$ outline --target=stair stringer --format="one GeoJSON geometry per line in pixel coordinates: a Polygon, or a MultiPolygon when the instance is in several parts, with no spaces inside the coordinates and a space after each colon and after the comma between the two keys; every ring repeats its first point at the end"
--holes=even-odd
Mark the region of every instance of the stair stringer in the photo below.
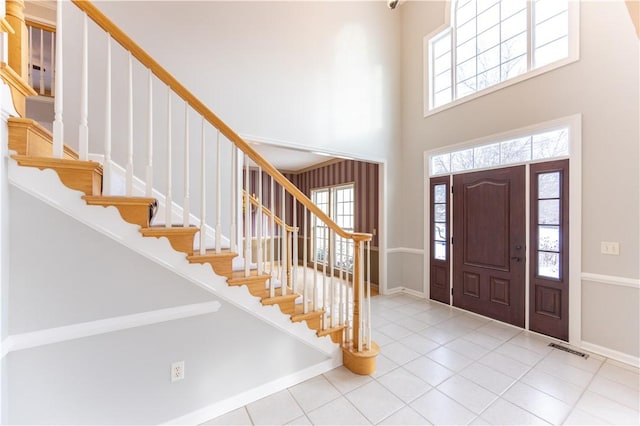
{"type": "Polygon", "coordinates": [[[210,265],[189,263],[184,254],[175,252],[166,238],[145,238],[140,234],[138,226],[125,222],[115,207],[88,206],[81,197],[82,192],[69,189],[61,183],[56,172],[50,169],[41,170],[34,168],[19,166],[14,159],[8,157],[8,174],[10,183],[62,212],[71,216],[80,222],[120,243],[139,254],[157,263],[226,301],[315,348],[333,359],[335,366],[342,364],[342,353],[339,345],[333,343],[329,336],[319,337],[302,322],[293,323],[287,315],[282,314],[277,306],[263,306],[258,299],[250,294],[246,286],[228,286],[225,277],[216,275],[210,265]]]}

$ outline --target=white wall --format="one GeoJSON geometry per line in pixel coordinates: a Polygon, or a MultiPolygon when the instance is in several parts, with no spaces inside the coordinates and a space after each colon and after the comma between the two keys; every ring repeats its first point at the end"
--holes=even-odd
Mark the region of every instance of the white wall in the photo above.
{"type": "MultiPolygon", "coordinates": [[[[409,1],[402,6],[403,79],[403,178],[406,193],[421,196],[403,198],[404,246],[418,248],[423,247],[423,155],[424,151],[579,113],[582,114],[583,173],[582,236],[582,258],[583,272],[638,279],[640,275],[638,260],[640,249],[638,174],[639,146],[639,72],[638,41],[624,2],[581,2],[581,57],[580,61],[425,118],[423,114],[423,38],[444,23],[444,2],[409,1]],[[621,249],[620,256],[607,256],[600,254],[600,241],[619,241],[621,249]]],[[[591,320],[583,322],[583,334],[593,342],[638,357],[638,318],[615,319],[589,302],[583,306],[582,316],[591,320]],[[593,327],[594,322],[607,322],[622,333],[613,341],[593,327]]],[[[422,290],[422,277],[419,271],[409,268],[404,276],[404,286],[422,290]]],[[[605,305],[612,307],[625,302],[618,293],[603,291],[605,305]]]]}
{"type": "Polygon", "coordinates": [[[99,334],[49,343],[41,332],[48,329],[107,319],[116,320],[122,316],[216,300],[215,296],[182,277],[176,275],[22,191],[11,186],[10,196],[11,234],[9,329],[14,348],[5,358],[7,389],[3,394],[8,400],[7,424],[158,424],[183,416],[289,376],[299,375],[306,369],[328,360],[327,355],[287,333],[222,300],[219,311],[99,334]],[[172,362],[185,360],[185,380],[170,384],[169,369],[172,362]]]}

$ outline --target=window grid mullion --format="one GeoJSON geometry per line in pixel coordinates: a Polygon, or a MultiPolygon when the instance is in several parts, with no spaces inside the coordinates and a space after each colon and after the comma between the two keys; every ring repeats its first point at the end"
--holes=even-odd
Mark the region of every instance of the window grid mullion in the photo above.
{"type": "Polygon", "coordinates": [[[527,0],[527,71],[533,70],[533,55],[535,39],[534,31],[535,27],[534,5],[532,0],[527,0]]]}

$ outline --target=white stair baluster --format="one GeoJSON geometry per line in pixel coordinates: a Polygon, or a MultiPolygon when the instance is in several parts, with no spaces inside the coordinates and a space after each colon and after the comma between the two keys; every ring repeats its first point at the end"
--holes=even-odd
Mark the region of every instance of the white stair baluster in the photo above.
{"type": "Polygon", "coordinates": [[[172,117],[171,94],[171,88],[167,85],[167,161],[166,168],[167,178],[167,186],[165,198],[165,228],[172,228],[172,117]]]}
{"type": "Polygon", "coordinates": [[[231,169],[232,174],[231,178],[230,199],[231,221],[230,228],[230,246],[232,252],[238,253],[238,247],[237,243],[238,233],[237,223],[238,189],[238,149],[234,144],[230,144],[231,150],[231,160],[232,164],[231,169]]]}
{"type": "Polygon", "coordinates": [[[329,329],[329,320],[330,316],[328,299],[327,278],[327,264],[328,244],[328,240],[329,236],[327,231],[328,227],[323,221],[322,234],[323,247],[322,270],[322,303],[324,311],[324,322],[323,329],[329,329]]]}
{"type": "Polygon", "coordinates": [[[126,176],[126,196],[133,196],[133,71],[132,56],[131,52],[128,52],[128,82],[127,113],[128,111],[127,120],[127,153],[126,176]]]}
{"type": "Polygon", "coordinates": [[[308,313],[309,297],[308,293],[307,276],[307,267],[308,245],[307,231],[308,219],[308,212],[306,207],[303,207],[303,266],[302,270],[303,280],[303,313],[308,313]]]}
{"type": "Polygon", "coordinates": [[[146,188],[145,193],[146,197],[152,197],[153,193],[153,74],[150,68],[148,71],[148,129],[147,152],[146,181],[146,188]]]}
{"type": "Polygon", "coordinates": [[[329,245],[332,249],[330,250],[329,255],[329,298],[329,304],[331,311],[331,320],[330,318],[331,327],[337,327],[338,316],[336,306],[336,290],[334,274],[335,270],[335,258],[334,254],[335,250],[333,248],[335,245],[330,243],[336,239],[335,231],[329,228],[329,245]]]}
{"type": "Polygon", "coordinates": [[[314,214],[311,218],[312,232],[311,231],[312,239],[311,245],[312,249],[313,269],[313,289],[312,293],[313,301],[313,311],[318,310],[319,306],[318,293],[318,278],[317,263],[318,249],[317,245],[318,235],[317,218],[314,214]]]}
{"type": "Polygon", "coordinates": [[[281,203],[281,218],[282,222],[281,233],[281,293],[284,297],[287,293],[287,242],[288,238],[287,234],[286,217],[286,192],[284,186],[281,186],[281,194],[282,198],[281,203]]]}
{"type": "Polygon", "coordinates": [[[63,158],[64,133],[63,118],[63,54],[62,47],[63,31],[62,8],[62,0],[57,0],[56,8],[57,22],[56,57],[56,87],[59,94],[55,97],[54,104],[53,141],[53,147],[52,156],[55,158],[63,158]]]}
{"type": "Polygon", "coordinates": [[[297,202],[296,198],[292,194],[292,222],[293,226],[292,237],[291,273],[292,285],[292,289],[294,293],[298,293],[298,288],[299,284],[297,279],[298,263],[298,241],[297,220],[297,202]]]}
{"type": "MultiPolygon", "coordinates": [[[[53,98],[55,95],[55,51],[56,33],[52,31],[51,36],[51,44],[50,48],[51,56],[50,54],[51,62],[51,78],[50,76],[51,82],[51,87],[50,94],[53,98]]],[[[31,63],[30,66],[31,68],[31,63]]]]}
{"type": "MultiPolygon", "coordinates": [[[[201,116],[201,150],[200,154],[201,166],[201,192],[200,196],[201,200],[200,225],[200,232],[199,251],[200,255],[206,255],[206,154],[205,127],[205,121],[204,116],[201,116]]],[[[216,184],[219,188],[221,182],[217,181],[216,184]]],[[[216,238],[219,230],[216,227],[216,238]]],[[[218,141],[219,139],[219,131],[218,133],[218,141]]]]}
{"type": "Polygon", "coordinates": [[[255,221],[256,219],[257,257],[257,274],[262,275],[264,270],[263,259],[263,228],[262,224],[263,220],[262,205],[262,196],[263,198],[262,189],[262,168],[258,166],[258,177],[257,181],[258,189],[257,187],[258,206],[256,210],[255,221]]]}
{"type": "Polygon", "coordinates": [[[190,221],[190,164],[189,151],[190,153],[189,144],[189,116],[188,112],[189,106],[185,100],[184,121],[184,166],[183,164],[184,172],[184,187],[183,210],[183,225],[185,228],[189,227],[190,221]]]}
{"type": "Polygon", "coordinates": [[[246,277],[250,275],[251,251],[252,247],[251,246],[252,242],[251,237],[251,205],[249,197],[250,185],[250,179],[249,158],[245,153],[244,160],[245,168],[244,205],[245,245],[244,257],[245,275],[246,277]]]}
{"type": "Polygon", "coordinates": [[[45,94],[45,86],[44,73],[45,69],[44,64],[44,30],[40,28],[40,46],[39,44],[40,52],[40,71],[39,92],[40,96],[45,94]]]}
{"type": "MultiPolygon", "coordinates": [[[[106,33],[107,50],[106,55],[107,55],[106,62],[105,105],[105,140],[104,153],[103,176],[103,195],[112,195],[111,186],[111,149],[112,141],[111,98],[111,38],[109,33],[106,33]]],[[[56,74],[56,81],[57,79],[57,72],[56,74]]]]}
{"type": "Polygon", "coordinates": [[[220,133],[218,130],[216,141],[216,178],[215,201],[216,205],[215,220],[216,225],[215,228],[215,247],[216,253],[221,253],[222,237],[221,211],[222,207],[221,194],[221,188],[222,184],[221,179],[221,152],[220,133]]]}
{"type": "Polygon", "coordinates": [[[275,296],[275,260],[275,237],[276,233],[275,222],[275,196],[274,181],[273,177],[270,177],[270,209],[271,213],[270,220],[270,284],[270,298],[275,296]]]}
{"type": "Polygon", "coordinates": [[[28,38],[28,82],[29,86],[33,88],[33,27],[29,25],[28,38]]]}
{"type": "MultiPolygon", "coordinates": [[[[88,17],[85,12],[83,15],[83,35],[82,54],[81,77],[80,110],[79,139],[79,159],[86,162],[88,158],[89,143],[88,138],[88,17]]],[[[44,66],[42,38],[41,36],[41,94],[44,94],[44,66]]]]}

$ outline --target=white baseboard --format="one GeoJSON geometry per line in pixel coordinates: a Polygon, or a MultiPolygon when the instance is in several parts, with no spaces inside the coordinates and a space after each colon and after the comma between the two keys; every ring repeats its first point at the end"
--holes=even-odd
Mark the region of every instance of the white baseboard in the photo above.
{"type": "Polygon", "coordinates": [[[251,390],[226,399],[167,422],[164,424],[171,425],[198,425],[209,420],[217,417],[277,392],[300,383],[324,373],[342,365],[342,358],[333,358],[287,376],[279,378],[271,382],[266,383],[251,390]]]}
{"type": "Polygon", "coordinates": [[[426,295],[423,293],[416,290],[411,289],[401,286],[397,287],[395,287],[391,289],[387,289],[387,291],[383,294],[386,295],[391,295],[395,294],[402,293],[408,294],[415,297],[423,299],[426,299],[426,295]]]}
{"type": "Polygon", "coordinates": [[[180,306],[98,320],[13,335],[8,336],[2,343],[2,357],[8,353],[50,344],[113,332],[196,316],[217,312],[221,306],[220,302],[216,301],[207,302],[180,306]]]}
{"type": "Polygon", "coordinates": [[[639,357],[628,354],[588,342],[582,341],[580,347],[585,350],[591,352],[604,356],[611,359],[625,363],[637,368],[640,368],[640,359],[639,357]]]}

